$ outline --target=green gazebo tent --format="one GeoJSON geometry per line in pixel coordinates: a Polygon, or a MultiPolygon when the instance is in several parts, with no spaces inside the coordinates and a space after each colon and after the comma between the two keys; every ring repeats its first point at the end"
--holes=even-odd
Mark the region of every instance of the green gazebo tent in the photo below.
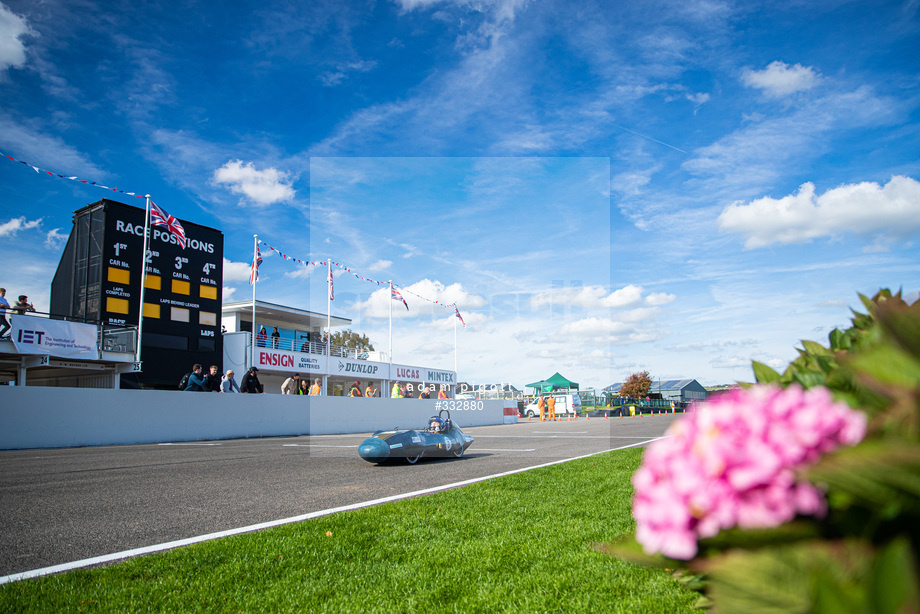
{"type": "Polygon", "coordinates": [[[551,392],[557,389],[570,389],[579,390],[579,384],[571,381],[564,377],[560,373],[556,372],[553,376],[541,381],[528,384],[526,386],[540,390],[542,392],[551,392]]]}

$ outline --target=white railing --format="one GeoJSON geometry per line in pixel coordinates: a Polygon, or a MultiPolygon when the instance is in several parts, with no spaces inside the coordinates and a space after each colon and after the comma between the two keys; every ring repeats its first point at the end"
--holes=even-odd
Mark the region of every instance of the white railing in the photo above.
{"type": "MultiPolygon", "coordinates": [[[[325,355],[327,351],[326,344],[321,342],[300,341],[291,339],[269,337],[256,339],[256,347],[313,354],[325,355]]],[[[366,348],[351,348],[333,344],[330,350],[330,356],[366,360],[372,351],[366,348]]]]}

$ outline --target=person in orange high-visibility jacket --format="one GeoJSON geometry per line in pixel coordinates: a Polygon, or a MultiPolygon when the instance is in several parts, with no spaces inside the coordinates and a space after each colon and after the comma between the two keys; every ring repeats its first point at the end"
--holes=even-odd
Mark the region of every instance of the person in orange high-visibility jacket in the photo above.
{"type": "Polygon", "coordinates": [[[322,387],[319,379],[315,379],[313,384],[310,389],[309,396],[320,396],[322,391],[322,387]]]}
{"type": "Polygon", "coordinates": [[[538,402],[538,406],[540,414],[540,420],[545,422],[545,413],[546,405],[544,397],[540,395],[538,402]]]}
{"type": "Polygon", "coordinates": [[[553,422],[556,418],[555,411],[555,399],[553,396],[549,396],[546,402],[548,409],[548,419],[553,422]]]}
{"type": "Polygon", "coordinates": [[[444,388],[441,388],[438,393],[438,399],[447,399],[449,398],[444,388]]]}
{"type": "Polygon", "coordinates": [[[348,397],[361,397],[363,396],[360,390],[360,382],[356,381],[352,386],[349,392],[348,397]]]}

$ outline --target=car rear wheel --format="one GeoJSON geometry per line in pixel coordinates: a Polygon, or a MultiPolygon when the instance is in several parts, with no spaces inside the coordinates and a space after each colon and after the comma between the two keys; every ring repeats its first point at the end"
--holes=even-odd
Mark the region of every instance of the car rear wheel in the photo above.
{"type": "Polygon", "coordinates": [[[453,455],[457,458],[458,458],[462,457],[464,453],[464,449],[462,445],[460,446],[459,446],[453,451],[453,455]]]}
{"type": "Polygon", "coordinates": [[[414,464],[418,462],[418,461],[423,455],[423,453],[419,453],[417,456],[413,457],[406,457],[406,461],[410,464],[414,464]]]}

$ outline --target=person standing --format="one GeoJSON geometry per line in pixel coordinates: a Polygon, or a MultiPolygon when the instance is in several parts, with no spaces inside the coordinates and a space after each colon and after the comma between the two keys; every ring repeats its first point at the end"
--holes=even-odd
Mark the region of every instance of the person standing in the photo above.
{"type": "Polygon", "coordinates": [[[376,394],[377,390],[372,387],[372,382],[369,382],[364,392],[365,398],[368,398],[376,396],[376,394]]]}
{"type": "Polygon", "coordinates": [[[0,337],[9,339],[8,333],[12,327],[6,317],[7,309],[9,309],[10,305],[5,297],[6,293],[6,288],[0,288],[0,337]]]}
{"type": "Polygon", "coordinates": [[[321,380],[317,378],[314,381],[314,383],[310,389],[310,396],[320,396],[322,392],[321,380]]]}
{"type": "Polygon", "coordinates": [[[295,373],[292,377],[287,378],[282,384],[281,389],[282,394],[290,395],[297,394],[297,390],[300,385],[300,378],[299,374],[295,373]]]}
{"type": "Polygon", "coordinates": [[[402,398],[401,388],[397,380],[393,385],[391,392],[391,398],[402,398]]]}
{"type": "Polygon", "coordinates": [[[266,347],[267,337],[266,329],[263,325],[259,331],[257,335],[257,347],[266,347]]]}
{"type": "Polygon", "coordinates": [[[430,399],[430,394],[429,389],[428,387],[423,385],[419,394],[418,398],[421,399],[430,399]]]}
{"type": "Polygon", "coordinates": [[[438,394],[438,399],[442,400],[444,399],[448,399],[449,397],[444,387],[442,386],[439,391],[438,394]]]}
{"type": "Polygon", "coordinates": [[[360,389],[360,381],[355,381],[351,387],[348,396],[351,397],[361,397],[363,396],[360,389]]]}
{"type": "Polygon", "coordinates": [[[258,378],[258,367],[252,366],[242,380],[240,387],[241,393],[264,393],[264,388],[258,378]]]}
{"type": "Polygon", "coordinates": [[[309,382],[305,379],[300,379],[300,385],[297,390],[296,394],[301,395],[309,395],[309,382]]]}
{"type": "Polygon", "coordinates": [[[18,300],[11,309],[19,315],[23,315],[27,312],[35,312],[34,306],[28,302],[28,297],[25,295],[20,295],[18,300]]]}
{"type": "Polygon", "coordinates": [[[240,393],[241,391],[238,384],[234,380],[234,370],[228,370],[222,378],[220,385],[220,392],[225,393],[240,393]]]}
{"type": "Polygon", "coordinates": [[[555,412],[555,399],[553,396],[549,396],[546,402],[548,409],[548,419],[551,421],[555,421],[556,417],[555,412]]]}
{"type": "Polygon", "coordinates": [[[275,326],[271,335],[272,339],[272,349],[279,349],[280,335],[281,337],[279,330],[277,326],[275,326]]]}
{"type": "Polygon", "coordinates": [[[204,376],[205,382],[204,387],[207,392],[221,392],[221,379],[219,375],[219,367],[216,365],[211,365],[208,374],[204,376]]]}
{"type": "Polygon", "coordinates": [[[197,363],[193,365],[192,372],[189,374],[188,383],[184,391],[206,391],[205,386],[205,379],[202,373],[202,365],[197,363]]]}

